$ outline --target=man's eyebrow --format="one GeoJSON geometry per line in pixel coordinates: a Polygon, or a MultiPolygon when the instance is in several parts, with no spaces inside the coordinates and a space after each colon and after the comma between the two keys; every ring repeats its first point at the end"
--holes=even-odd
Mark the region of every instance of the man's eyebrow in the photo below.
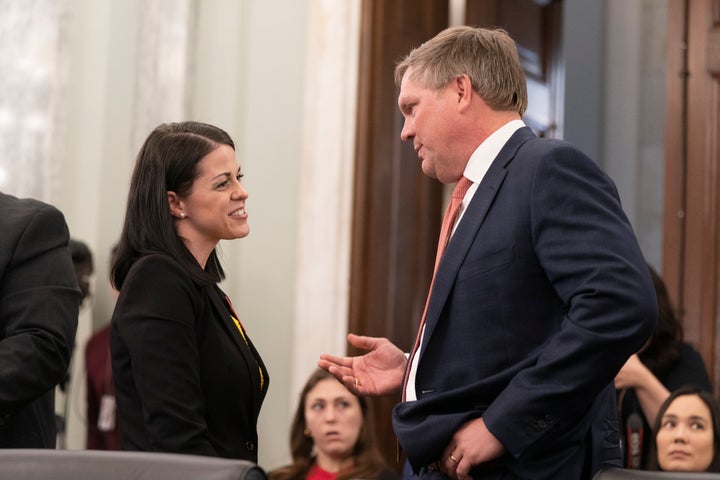
{"type": "Polygon", "coordinates": [[[409,109],[412,104],[416,103],[412,100],[403,98],[398,103],[399,107],[401,110],[405,110],[409,109]]]}

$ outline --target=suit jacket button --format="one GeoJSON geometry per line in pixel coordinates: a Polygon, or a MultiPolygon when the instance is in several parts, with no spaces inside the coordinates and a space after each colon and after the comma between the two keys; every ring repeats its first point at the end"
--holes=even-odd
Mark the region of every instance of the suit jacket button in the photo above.
{"type": "Polygon", "coordinates": [[[253,442],[249,441],[248,440],[245,444],[246,449],[249,451],[254,451],[255,447],[255,445],[253,442]]]}

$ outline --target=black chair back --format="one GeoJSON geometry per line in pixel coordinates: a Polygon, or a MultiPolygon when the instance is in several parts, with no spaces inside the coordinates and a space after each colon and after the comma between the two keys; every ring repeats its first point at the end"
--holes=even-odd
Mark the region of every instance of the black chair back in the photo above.
{"type": "Polygon", "coordinates": [[[645,471],[638,470],[621,469],[609,469],[598,472],[593,478],[593,480],[720,480],[720,473],[701,473],[669,472],[645,471]]]}
{"type": "Polygon", "coordinates": [[[192,479],[215,480],[267,480],[265,472],[257,465],[248,461],[193,455],[143,452],[118,451],[79,450],[26,449],[0,449],[0,480],[166,480],[192,479]]]}

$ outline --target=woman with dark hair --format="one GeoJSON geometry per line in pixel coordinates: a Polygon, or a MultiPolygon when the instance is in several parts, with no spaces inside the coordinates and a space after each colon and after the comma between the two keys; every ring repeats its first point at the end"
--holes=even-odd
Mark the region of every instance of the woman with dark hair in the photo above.
{"type": "Polygon", "coordinates": [[[657,297],[659,319],[655,331],[642,350],[638,354],[632,355],[615,378],[615,385],[618,390],[618,402],[621,422],[626,468],[643,469],[647,467],[649,445],[651,436],[650,425],[654,424],[659,407],[672,391],[686,385],[695,385],[706,391],[711,391],[710,381],[702,357],[692,346],[684,342],[682,323],[675,314],[665,285],[662,279],[652,267],[648,266],[657,297]]]}
{"type": "Polygon", "coordinates": [[[651,446],[649,468],[651,470],[686,472],[720,472],[720,456],[718,452],[720,445],[720,402],[710,393],[695,387],[684,387],[673,392],[661,406],[654,427],[654,440],[651,446]]]}
{"type": "Polygon", "coordinates": [[[269,480],[328,480],[371,479],[393,480],[400,477],[387,468],[375,444],[371,409],[366,398],[355,396],[331,374],[319,368],[311,375],[303,388],[291,427],[290,436],[290,445],[293,464],[270,472],[269,480]]]}
{"type": "Polygon", "coordinates": [[[257,461],[257,417],[268,387],[267,370],[227,297],[216,284],[225,277],[215,250],[219,241],[245,237],[249,232],[246,209],[247,192],[240,181],[242,176],[236,160],[233,142],[226,132],[214,126],[196,122],[162,124],[152,131],[139,152],[131,182],[124,226],[112,264],[111,279],[119,294],[111,323],[110,344],[118,419],[123,449],[198,454],[257,461]]]}

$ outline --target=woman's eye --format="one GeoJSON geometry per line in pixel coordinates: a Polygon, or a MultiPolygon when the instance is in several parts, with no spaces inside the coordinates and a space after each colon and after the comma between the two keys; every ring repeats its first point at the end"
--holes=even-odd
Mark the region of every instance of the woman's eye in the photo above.
{"type": "Polygon", "coordinates": [[[222,188],[226,186],[227,186],[228,182],[226,181],[224,181],[220,183],[217,186],[217,188],[222,188]]]}
{"type": "Polygon", "coordinates": [[[236,177],[237,180],[240,181],[241,181],[241,180],[244,176],[244,174],[238,174],[236,177]]]}
{"type": "Polygon", "coordinates": [[[342,401],[337,402],[336,407],[339,410],[346,410],[350,408],[351,407],[351,403],[348,401],[340,400],[342,401]]]}

